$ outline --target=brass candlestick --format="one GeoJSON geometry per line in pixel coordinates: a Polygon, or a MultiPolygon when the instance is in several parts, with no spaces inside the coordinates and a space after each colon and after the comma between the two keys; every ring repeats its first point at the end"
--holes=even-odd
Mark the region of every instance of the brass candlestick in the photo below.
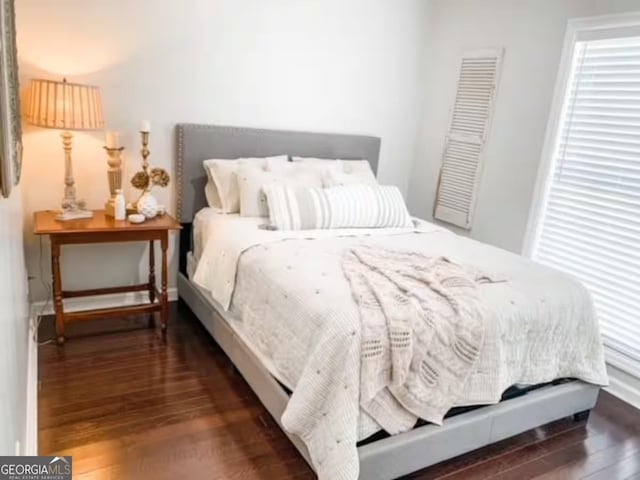
{"type": "MultiPolygon", "coordinates": [[[[150,154],[148,146],[150,133],[149,130],[140,130],[142,145],[141,151],[142,161],[142,169],[136,172],[131,179],[131,183],[134,188],[141,190],[141,194],[137,201],[131,204],[132,209],[140,207],[144,210],[154,210],[153,217],[157,204],[155,198],[150,195],[145,200],[145,194],[149,193],[153,187],[157,186],[161,187],[165,187],[169,184],[170,178],[165,169],[156,167],[150,169],[148,158],[150,154]],[[144,200],[144,206],[139,203],[144,200]],[[154,206],[151,209],[150,205],[154,206]]],[[[145,216],[150,217],[145,212],[145,216]]]]}
{"type": "Polygon", "coordinates": [[[150,132],[146,131],[141,131],[142,146],[141,153],[143,160],[142,167],[145,173],[148,174],[148,170],[149,164],[147,160],[150,154],[148,147],[149,137],[150,132]]]}
{"type": "Polygon", "coordinates": [[[108,156],[108,167],[107,174],[110,193],[110,197],[105,204],[105,212],[107,216],[115,217],[115,199],[117,190],[122,190],[122,153],[124,147],[115,148],[105,147],[104,148],[108,156]]]}
{"type": "MultiPolygon", "coordinates": [[[[148,158],[150,154],[150,151],[148,147],[150,131],[140,131],[142,144],[142,147],[140,151],[143,160],[142,165],[143,171],[148,179],[149,171],[149,163],[148,158]]],[[[150,191],[151,186],[151,182],[149,181],[147,188],[143,189],[141,193],[140,198],[146,193],[150,191]]]]}

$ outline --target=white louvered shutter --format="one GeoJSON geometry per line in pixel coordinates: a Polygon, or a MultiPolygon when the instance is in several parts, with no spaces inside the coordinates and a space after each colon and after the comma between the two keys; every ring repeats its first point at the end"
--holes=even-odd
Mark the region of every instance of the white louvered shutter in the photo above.
{"type": "Polygon", "coordinates": [[[534,259],[572,274],[578,278],[590,289],[596,305],[605,344],[626,357],[640,361],[640,37],[584,41],[576,43],[551,169],[551,175],[532,252],[534,259]]]}
{"type": "Polygon", "coordinates": [[[483,50],[465,53],[461,63],[457,91],[453,108],[449,130],[446,138],[440,175],[434,208],[434,217],[470,230],[481,168],[481,160],[487,134],[489,128],[495,93],[502,56],[502,50],[483,50]]]}

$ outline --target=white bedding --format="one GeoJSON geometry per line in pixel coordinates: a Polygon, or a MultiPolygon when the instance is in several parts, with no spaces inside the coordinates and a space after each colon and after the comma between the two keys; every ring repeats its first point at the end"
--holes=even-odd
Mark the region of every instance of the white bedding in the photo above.
{"type": "Polygon", "coordinates": [[[256,228],[265,220],[216,215],[205,211],[198,214],[194,223],[200,231],[200,257],[194,277],[195,282],[212,293],[215,300],[230,310],[234,328],[265,360],[266,366],[294,391],[283,417],[284,426],[304,440],[321,479],[356,479],[358,474],[357,441],[379,428],[371,418],[362,413],[359,405],[360,319],[349,285],[340,268],[344,249],[363,243],[447,257],[460,263],[476,267],[493,276],[507,278],[506,282],[481,286],[481,300],[487,320],[483,351],[456,404],[463,405],[496,403],[505,389],[514,384],[536,384],[563,377],[573,377],[601,385],[607,382],[598,327],[588,294],[580,284],[565,275],[505,251],[466,238],[426,222],[411,231],[338,231],[272,232],[256,228]]]}
{"type": "MultiPolygon", "coordinates": [[[[223,214],[213,208],[204,208],[196,214],[193,223],[193,247],[188,264],[188,276],[192,281],[212,294],[214,302],[224,310],[230,310],[226,316],[235,320],[230,325],[271,374],[289,390],[293,390],[297,382],[297,375],[286,375],[287,369],[279,362],[272,359],[269,350],[259,347],[260,339],[244,326],[246,322],[241,321],[243,313],[242,303],[246,292],[241,291],[234,294],[239,300],[232,301],[231,297],[236,287],[236,279],[241,276],[236,270],[242,266],[238,261],[242,252],[254,246],[287,240],[300,239],[323,239],[339,237],[391,236],[417,232],[447,231],[440,227],[415,219],[416,227],[409,229],[347,229],[292,231],[269,231],[258,228],[269,220],[258,217],[243,217],[239,214],[223,214]],[[205,246],[208,246],[206,259],[201,262],[205,246]],[[230,257],[236,261],[227,261],[230,257]]],[[[365,412],[360,411],[358,423],[358,442],[382,430],[380,425],[365,412]]],[[[242,287],[248,284],[242,283],[242,287]]]]}
{"type": "Polygon", "coordinates": [[[417,226],[410,228],[349,228],[295,231],[285,230],[270,230],[259,227],[268,223],[268,219],[260,217],[242,217],[237,214],[220,214],[211,208],[205,208],[196,214],[194,221],[200,238],[194,242],[199,244],[196,250],[197,264],[192,280],[197,284],[211,293],[212,297],[226,310],[230,307],[235,285],[238,261],[242,253],[252,247],[287,240],[300,239],[311,240],[326,239],[340,237],[394,236],[419,232],[424,233],[447,230],[424,221],[415,220],[417,226]]]}

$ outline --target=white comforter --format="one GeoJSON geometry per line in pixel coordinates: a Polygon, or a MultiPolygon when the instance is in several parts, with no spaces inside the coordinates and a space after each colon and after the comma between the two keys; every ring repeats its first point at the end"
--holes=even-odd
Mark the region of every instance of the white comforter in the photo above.
{"type": "Polygon", "coordinates": [[[274,232],[257,229],[262,220],[218,215],[208,218],[202,253],[192,280],[212,293],[215,300],[231,311],[235,327],[269,362],[271,367],[294,391],[282,419],[284,427],[304,439],[320,479],[355,479],[358,475],[357,440],[377,429],[374,422],[361,412],[359,404],[360,358],[360,319],[349,285],[340,267],[344,249],[362,243],[397,249],[405,249],[429,255],[442,255],[460,263],[476,267],[493,276],[507,278],[506,282],[480,286],[481,303],[487,317],[483,350],[456,403],[462,405],[497,403],[505,389],[514,384],[535,384],[562,377],[576,377],[588,382],[604,385],[607,381],[598,326],[588,294],[582,286],[570,277],[505,251],[466,238],[426,222],[421,222],[415,231],[340,231],[274,232]],[[348,233],[358,236],[336,236],[348,233]]]}

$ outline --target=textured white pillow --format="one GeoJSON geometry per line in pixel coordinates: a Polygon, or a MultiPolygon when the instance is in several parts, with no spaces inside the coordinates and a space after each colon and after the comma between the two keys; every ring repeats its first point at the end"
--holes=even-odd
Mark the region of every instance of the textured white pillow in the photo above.
{"type": "Polygon", "coordinates": [[[321,189],[313,188],[292,187],[280,184],[267,184],[263,189],[268,202],[270,223],[272,228],[279,230],[295,230],[349,228],[410,228],[413,224],[399,189],[394,186],[349,185],[321,189]]]}
{"type": "Polygon", "coordinates": [[[209,206],[220,209],[221,213],[238,213],[240,208],[239,193],[238,184],[236,176],[237,169],[242,165],[249,163],[263,169],[267,169],[271,165],[288,162],[288,155],[282,155],[270,157],[250,157],[235,159],[209,159],[202,162],[207,175],[208,181],[205,187],[205,195],[209,206]]]}
{"type": "Polygon", "coordinates": [[[353,185],[357,184],[370,185],[377,185],[378,183],[369,163],[367,160],[324,159],[312,157],[303,157],[293,156],[292,161],[296,163],[302,163],[321,168],[323,177],[323,185],[325,188],[344,185],[353,185]]]}
{"type": "Polygon", "coordinates": [[[237,171],[237,179],[239,187],[240,207],[241,215],[247,217],[265,217],[269,216],[268,207],[263,192],[263,186],[273,184],[279,184],[299,187],[322,188],[322,180],[319,170],[289,163],[284,164],[278,163],[269,165],[269,170],[264,170],[251,164],[245,164],[240,166],[237,171]]]}
{"type": "Polygon", "coordinates": [[[222,207],[219,194],[216,187],[215,182],[212,177],[210,170],[203,162],[204,169],[206,173],[207,177],[207,182],[205,186],[205,195],[207,202],[208,206],[219,210],[217,211],[222,211],[222,207]]]}
{"type": "Polygon", "coordinates": [[[239,161],[235,160],[228,161],[220,160],[209,161],[209,160],[204,162],[209,174],[213,181],[213,185],[217,194],[218,198],[219,207],[223,213],[237,213],[239,210],[239,202],[237,182],[235,178],[235,173],[239,166],[239,161]]]}
{"type": "Polygon", "coordinates": [[[328,165],[323,172],[323,185],[325,188],[345,185],[377,185],[378,183],[368,161],[364,160],[353,160],[345,161],[339,160],[333,165],[328,165]]]}

